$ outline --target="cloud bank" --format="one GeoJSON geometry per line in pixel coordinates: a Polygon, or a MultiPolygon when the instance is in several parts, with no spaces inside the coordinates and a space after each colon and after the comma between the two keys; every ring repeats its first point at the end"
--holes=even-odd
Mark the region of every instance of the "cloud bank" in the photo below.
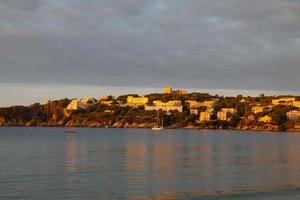
{"type": "Polygon", "coordinates": [[[71,0],[0,0],[0,82],[11,84],[49,84],[84,85],[96,87],[124,86],[133,87],[161,87],[165,85],[171,85],[176,87],[199,88],[217,88],[247,90],[283,90],[300,91],[300,27],[300,0],[191,0],[71,0]]]}

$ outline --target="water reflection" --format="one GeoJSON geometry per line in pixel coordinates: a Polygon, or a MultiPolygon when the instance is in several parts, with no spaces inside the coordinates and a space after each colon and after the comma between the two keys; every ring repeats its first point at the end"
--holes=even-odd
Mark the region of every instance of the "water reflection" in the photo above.
{"type": "MultiPolygon", "coordinates": [[[[97,194],[108,199],[112,197],[130,199],[176,199],[182,196],[194,196],[227,195],[245,193],[250,193],[258,191],[270,191],[300,187],[300,158],[298,154],[300,147],[300,135],[290,134],[284,135],[276,134],[225,134],[215,133],[203,134],[199,132],[195,134],[174,130],[169,130],[161,134],[155,134],[146,130],[111,130],[105,134],[96,129],[94,132],[74,136],[65,140],[63,157],[65,162],[64,167],[65,186],[67,190],[77,193],[76,190],[83,191],[91,195],[95,189],[97,194]]],[[[85,197],[82,193],[76,197],[85,197]]]]}
{"type": "Polygon", "coordinates": [[[77,152],[79,148],[77,143],[69,137],[67,137],[67,140],[65,144],[65,170],[67,173],[71,173],[76,171],[77,163],[77,152]]]}

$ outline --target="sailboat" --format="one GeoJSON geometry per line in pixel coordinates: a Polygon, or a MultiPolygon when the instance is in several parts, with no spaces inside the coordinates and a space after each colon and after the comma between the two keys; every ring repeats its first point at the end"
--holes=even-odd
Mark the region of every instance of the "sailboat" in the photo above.
{"type": "Polygon", "coordinates": [[[163,130],[164,129],[163,126],[163,116],[164,115],[160,116],[160,112],[158,111],[157,111],[157,122],[156,126],[152,128],[152,130],[157,131],[163,130]]]}

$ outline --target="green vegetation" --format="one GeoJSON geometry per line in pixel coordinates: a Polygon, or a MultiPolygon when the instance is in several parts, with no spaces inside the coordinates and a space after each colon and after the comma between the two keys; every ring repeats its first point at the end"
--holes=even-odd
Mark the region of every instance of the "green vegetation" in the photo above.
{"type": "MultiPolygon", "coordinates": [[[[246,129],[279,130],[283,131],[287,129],[293,128],[296,122],[288,120],[286,113],[297,108],[290,106],[280,105],[274,106],[270,106],[274,97],[266,96],[262,94],[258,97],[244,97],[241,95],[234,97],[224,97],[214,96],[204,93],[176,94],[177,93],[167,94],[152,93],[145,96],[149,98],[149,105],[153,105],[153,101],[160,100],[164,102],[172,100],[180,100],[183,105],[183,113],[177,111],[163,112],[164,124],[169,128],[192,127],[215,129],[246,129]],[[191,113],[188,107],[187,100],[199,101],[197,102],[216,100],[213,110],[211,121],[207,122],[199,122],[199,116],[191,113]],[[217,113],[224,108],[234,108],[237,112],[228,115],[228,120],[224,121],[218,120],[217,113]],[[251,109],[253,105],[266,106],[262,113],[253,113],[251,109]],[[270,116],[272,120],[268,123],[259,122],[259,119],[265,116],[270,116]]],[[[0,108],[0,125],[15,126],[80,126],[103,127],[142,127],[149,128],[156,124],[156,111],[146,111],[143,106],[137,107],[130,107],[125,104],[120,104],[116,102],[126,102],[128,96],[138,97],[137,93],[128,95],[124,95],[118,97],[108,96],[105,101],[112,101],[112,104],[106,105],[98,103],[84,110],[72,111],[68,111],[64,110],[71,101],[70,99],[63,99],[49,102],[43,105],[37,103],[30,106],[14,106],[6,108],[0,108]]],[[[197,109],[199,113],[207,110],[207,106],[199,106],[197,109]]]]}

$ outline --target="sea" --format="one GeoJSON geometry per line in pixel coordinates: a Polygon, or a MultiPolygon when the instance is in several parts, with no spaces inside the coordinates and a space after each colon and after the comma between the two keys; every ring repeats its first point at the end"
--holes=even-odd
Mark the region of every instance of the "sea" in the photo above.
{"type": "Polygon", "coordinates": [[[218,131],[171,129],[155,131],[145,129],[111,129],[73,128],[41,128],[19,127],[1,127],[0,132],[0,200],[31,200],[90,199],[125,200],[129,199],[148,200],[188,199],[229,200],[233,199],[262,200],[279,200],[300,199],[300,133],[260,132],[218,131]]]}

